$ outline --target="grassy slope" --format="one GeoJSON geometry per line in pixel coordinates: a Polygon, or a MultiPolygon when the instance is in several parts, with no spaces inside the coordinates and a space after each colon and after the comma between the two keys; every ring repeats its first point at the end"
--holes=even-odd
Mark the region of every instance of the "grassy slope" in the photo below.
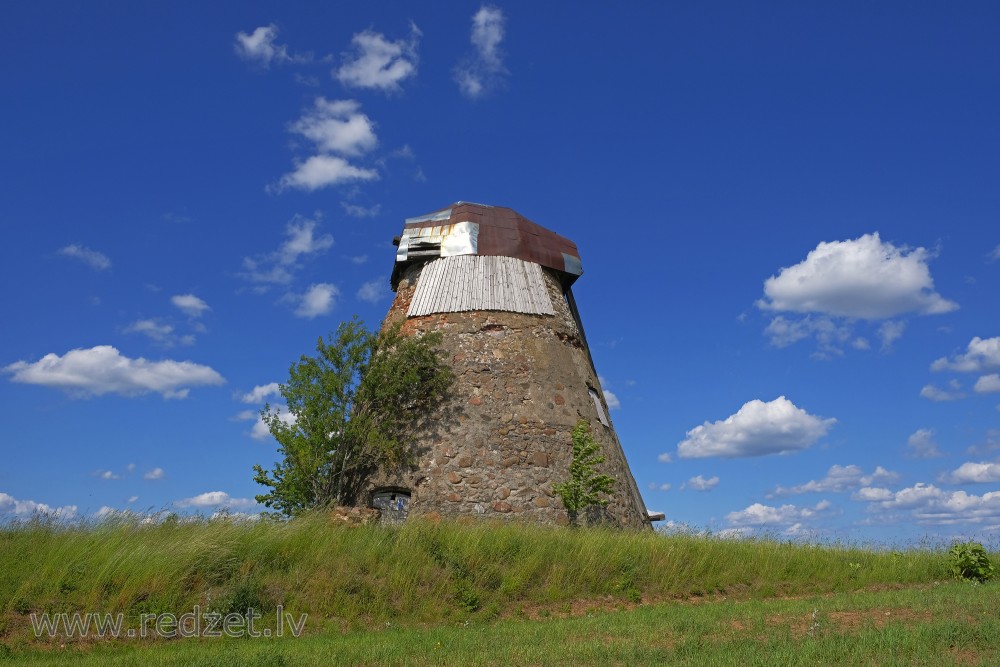
{"type": "MultiPolygon", "coordinates": [[[[195,654],[242,655],[245,662],[264,664],[323,664],[320,655],[355,655],[343,663],[401,661],[399,650],[417,650],[403,662],[436,660],[432,654],[463,646],[474,653],[446,661],[476,664],[474,654],[486,647],[507,651],[504,659],[513,663],[556,663],[575,653],[535,654],[561,633],[583,637],[593,656],[577,655],[586,663],[603,655],[592,639],[605,632],[610,645],[625,652],[609,662],[654,660],[665,651],[684,651],[699,634],[685,625],[751,608],[745,605],[815,604],[792,601],[761,602],[770,598],[917,586],[921,592],[884,590],[880,595],[912,595],[911,605],[928,596],[958,614],[964,595],[996,601],[993,587],[930,586],[948,578],[942,551],[910,550],[901,553],[804,545],[765,540],[733,541],[694,536],[553,529],[515,525],[408,524],[401,528],[368,527],[351,529],[331,525],[328,517],[317,515],[290,522],[250,524],[221,521],[150,525],[125,520],[75,527],[38,524],[0,529],[0,639],[17,656],[63,644],[65,640],[33,640],[28,619],[30,612],[123,612],[131,622],[142,612],[188,612],[196,606],[225,612],[255,606],[268,618],[279,603],[292,614],[309,613],[308,638],[280,642],[183,641],[150,649],[169,663],[170,655],[187,655],[176,664],[190,662],[195,654]],[[620,605],[699,598],[738,600],[740,605],[656,605],[614,615],[599,611],[620,605]],[[501,619],[590,609],[596,616],[536,623],[501,619]],[[657,643],[663,628],[673,627],[678,638],[657,643]],[[388,646],[389,655],[363,657],[374,646],[388,646]],[[414,658],[430,642],[431,657],[414,658]]],[[[732,646],[785,641],[787,649],[801,649],[802,640],[747,623],[739,621],[749,634],[732,646]]],[[[703,641],[718,647],[729,641],[715,629],[703,641]]],[[[151,660],[126,648],[122,664],[151,660]]],[[[824,646],[838,641],[832,636],[809,638],[824,646]]],[[[927,622],[954,617],[932,610],[927,622]]]]}

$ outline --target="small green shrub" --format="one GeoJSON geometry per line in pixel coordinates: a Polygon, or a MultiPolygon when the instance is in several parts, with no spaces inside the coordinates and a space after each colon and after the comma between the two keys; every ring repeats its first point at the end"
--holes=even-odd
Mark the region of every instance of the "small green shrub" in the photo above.
{"type": "Polygon", "coordinates": [[[950,569],[956,578],[980,582],[984,582],[992,578],[995,574],[995,569],[982,544],[974,542],[955,543],[948,552],[950,569]]]}

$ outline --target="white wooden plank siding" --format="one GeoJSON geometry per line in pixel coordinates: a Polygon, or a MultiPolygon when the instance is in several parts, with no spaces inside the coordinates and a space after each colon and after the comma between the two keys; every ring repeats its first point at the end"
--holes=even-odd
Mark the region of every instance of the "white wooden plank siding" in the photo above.
{"type": "Polygon", "coordinates": [[[431,261],[422,269],[407,316],[419,316],[437,313],[482,310],[494,310],[532,314],[555,315],[539,264],[509,257],[464,255],[441,258],[431,261]]]}

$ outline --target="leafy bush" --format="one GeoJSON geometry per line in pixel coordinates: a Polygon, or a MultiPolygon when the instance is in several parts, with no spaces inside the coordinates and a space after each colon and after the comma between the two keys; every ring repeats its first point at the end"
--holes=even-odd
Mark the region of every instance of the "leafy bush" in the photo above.
{"type": "Polygon", "coordinates": [[[948,552],[950,567],[956,578],[980,582],[984,582],[992,578],[995,574],[995,569],[982,544],[974,542],[955,543],[948,552]]]}

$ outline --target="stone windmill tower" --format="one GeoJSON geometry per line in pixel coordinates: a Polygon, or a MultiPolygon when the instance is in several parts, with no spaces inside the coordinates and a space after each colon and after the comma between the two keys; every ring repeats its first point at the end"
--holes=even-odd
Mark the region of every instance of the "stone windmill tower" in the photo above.
{"type": "Polygon", "coordinates": [[[569,516],[551,486],[568,478],[572,451],[571,432],[580,417],[588,419],[606,460],[600,471],[616,479],[609,505],[588,518],[631,527],[650,526],[650,521],[610,419],[570,287],[583,272],[576,244],[506,208],[459,202],[448,208],[404,221],[391,282],[396,295],[386,319],[386,326],[402,321],[404,333],[440,331],[455,377],[452,398],[413,439],[418,462],[412,470],[379,472],[369,488],[372,505],[397,518],[413,515],[520,517],[543,523],[567,524],[569,516]]]}

